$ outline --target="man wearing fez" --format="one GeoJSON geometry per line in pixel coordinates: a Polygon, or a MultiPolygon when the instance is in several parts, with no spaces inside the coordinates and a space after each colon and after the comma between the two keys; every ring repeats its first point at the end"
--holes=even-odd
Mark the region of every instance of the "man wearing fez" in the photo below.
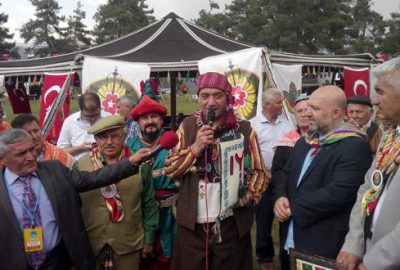
{"type": "Polygon", "coordinates": [[[234,114],[233,107],[234,98],[231,94],[232,88],[225,75],[213,72],[209,72],[199,76],[197,82],[200,111],[191,116],[184,119],[177,132],[179,139],[177,146],[171,150],[167,163],[166,173],[180,183],[177,211],[178,234],[172,262],[172,269],[227,269],[248,270],[252,269],[252,249],[250,232],[253,222],[253,204],[259,201],[267,185],[263,160],[257,140],[256,134],[252,129],[248,121],[238,119],[234,114]]]}
{"type": "Polygon", "coordinates": [[[12,120],[11,125],[14,128],[21,128],[28,132],[31,136],[37,152],[38,160],[57,160],[69,168],[71,168],[75,160],[74,157],[67,152],[46,141],[42,136],[42,131],[39,125],[38,121],[36,117],[30,114],[19,114],[12,120]]]}
{"type": "MultiPolygon", "coordinates": [[[[176,232],[176,224],[173,212],[178,195],[178,190],[171,178],[165,175],[164,163],[168,154],[169,150],[163,149],[156,154],[152,163],[152,176],[156,199],[159,210],[159,226],[156,235],[156,241],[154,247],[155,260],[144,260],[141,269],[164,270],[170,269],[173,249],[173,244],[175,240],[176,232]]],[[[131,111],[131,118],[138,123],[142,136],[128,142],[128,145],[131,149],[134,152],[142,148],[154,148],[157,144],[161,135],[164,134],[163,123],[163,118],[167,113],[167,109],[164,105],[157,102],[146,95],[142,99],[138,105],[131,111]]]]}
{"type": "Polygon", "coordinates": [[[0,257],[2,270],[67,270],[71,265],[77,270],[95,270],[95,261],[86,232],[81,212],[81,203],[78,192],[83,192],[109,185],[138,172],[139,165],[144,157],[150,155],[148,150],[142,149],[127,159],[93,172],[85,172],[71,171],[57,160],[37,162],[37,152],[29,134],[24,129],[11,129],[0,133],[0,163],[2,167],[0,179],[0,257]]]}
{"type": "MultiPolygon", "coordinates": [[[[108,186],[81,194],[82,206],[82,214],[93,252],[96,258],[96,264],[98,268],[112,266],[114,270],[139,269],[140,257],[149,255],[153,241],[155,231],[158,225],[158,213],[154,198],[154,191],[148,166],[144,164],[141,168],[141,173],[127,177],[116,184],[112,184],[108,186]]],[[[80,171],[94,171],[126,159],[131,155],[131,151],[125,144],[124,120],[122,116],[108,116],[101,119],[89,129],[88,133],[94,135],[97,146],[81,158],[74,164],[74,168],[80,171]]]]}
{"type": "Polygon", "coordinates": [[[365,177],[364,183],[359,189],[356,203],[353,207],[351,214],[349,231],[337,260],[339,268],[349,270],[355,269],[368,270],[400,269],[400,217],[399,213],[400,197],[400,172],[398,168],[400,160],[400,56],[378,66],[373,70],[377,79],[375,86],[377,104],[384,120],[393,123],[384,135],[373,162],[365,177]]]}
{"type": "Polygon", "coordinates": [[[278,179],[273,179],[275,206],[282,204],[281,210],[277,212],[277,217],[282,223],[284,231],[281,235],[284,240],[283,248],[288,252],[292,249],[329,258],[336,258],[348,229],[351,208],[355,202],[357,191],[363,180],[364,175],[371,163],[371,153],[369,145],[364,138],[365,134],[359,131],[357,127],[344,124],[344,118],[346,107],[346,97],[342,89],[335,86],[324,86],[313,92],[309,98],[309,109],[308,113],[310,121],[309,133],[304,137],[300,138],[295,145],[288,162],[278,179]]]}
{"type": "Polygon", "coordinates": [[[373,154],[375,154],[377,150],[379,143],[383,133],[378,125],[372,121],[372,119],[374,112],[370,98],[365,96],[354,96],[347,99],[347,113],[350,119],[352,119],[358,126],[361,129],[368,134],[371,149],[373,154]]]}

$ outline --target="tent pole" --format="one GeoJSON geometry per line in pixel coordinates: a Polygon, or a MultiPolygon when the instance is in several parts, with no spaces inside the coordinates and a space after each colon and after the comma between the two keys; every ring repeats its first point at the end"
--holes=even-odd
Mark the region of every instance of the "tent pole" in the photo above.
{"type": "Polygon", "coordinates": [[[169,73],[171,74],[170,78],[170,88],[171,86],[170,93],[171,96],[170,101],[170,110],[171,110],[170,114],[171,118],[170,125],[171,129],[174,130],[176,129],[176,71],[173,71],[169,73]]]}

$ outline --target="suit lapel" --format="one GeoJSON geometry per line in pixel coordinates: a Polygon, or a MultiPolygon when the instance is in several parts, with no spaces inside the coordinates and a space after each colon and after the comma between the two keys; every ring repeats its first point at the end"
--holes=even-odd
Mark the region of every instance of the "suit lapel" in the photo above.
{"type": "MultiPolygon", "coordinates": [[[[308,176],[320,161],[324,159],[329,153],[332,146],[330,145],[325,146],[321,147],[319,151],[314,158],[304,174],[299,185],[296,187],[298,188],[306,181],[308,176]]],[[[301,171],[301,168],[300,169],[301,171]]]]}
{"type": "Polygon", "coordinates": [[[56,194],[53,187],[54,187],[53,183],[50,181],[54,180],[51,175],[48,175],[45,171],[41,170],[40,165],[38,162],[38,167],[36,172],[46,192],[52,206],[54,215],[57,221],[59,217],[58,214],[58,206],[57,201],[56,194]]]}
{"type": "Polygon", "coordinates": [[[2,207],[7,215],[7,218],[4,218],[11,222],[21,240],[22,242],[23,240],[23,236],[21,230],[14,212],[12,204],[10,199],[9,196],[3,175],[3,170],[0,170],[0,207],[2,207]]]}
{"type": "Polygon", "coordinates": [[[294,168],[293,166],[295,172],[296,172],[294,181],[292,181],[292,187],[294,191],[297,189],[297,184],[302,168],[304,162],[307,154],[310,148],[310,147],[306,142],[302,142],[303,144],[299,150],[299,159],[295,159],[293,160],[295,163],[294,168]]]}

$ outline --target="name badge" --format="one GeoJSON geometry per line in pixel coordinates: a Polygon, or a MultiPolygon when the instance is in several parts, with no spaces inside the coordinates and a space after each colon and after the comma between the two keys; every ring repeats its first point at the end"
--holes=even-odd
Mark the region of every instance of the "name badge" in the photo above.
{"type": "Polygon", "coordinates": [[[43,228],[41,227],[37,227],[35,228],[28,228],[24,229],[24,242],[25,252],[29,253],[33,252],[42,251],[43,249],[43,228]]]}

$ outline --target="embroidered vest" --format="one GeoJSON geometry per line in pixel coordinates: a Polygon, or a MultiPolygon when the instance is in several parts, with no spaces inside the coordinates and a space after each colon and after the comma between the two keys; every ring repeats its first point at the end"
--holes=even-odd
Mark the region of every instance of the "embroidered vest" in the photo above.
{"type": "MultiPolygon", "coordinates": [[[[117,254],[124,254],[138,250],[143,247],[144,239],[144,231],[142,221],[142,192],[143,188],[140,173],[122,180],[116,184],[124,207],[124,217],[122,221],[117,223],[112,223],[109,218],[109,213],[107,209],[102,195],[99,188],[94,190],[80,194],[82,202],[82,214],[93,252],[96,257],[107,242],[117,254]]],[[[93,171],[94,169],[88,154],[78,160],[78,167],[80,171],[93,171]]]]}

